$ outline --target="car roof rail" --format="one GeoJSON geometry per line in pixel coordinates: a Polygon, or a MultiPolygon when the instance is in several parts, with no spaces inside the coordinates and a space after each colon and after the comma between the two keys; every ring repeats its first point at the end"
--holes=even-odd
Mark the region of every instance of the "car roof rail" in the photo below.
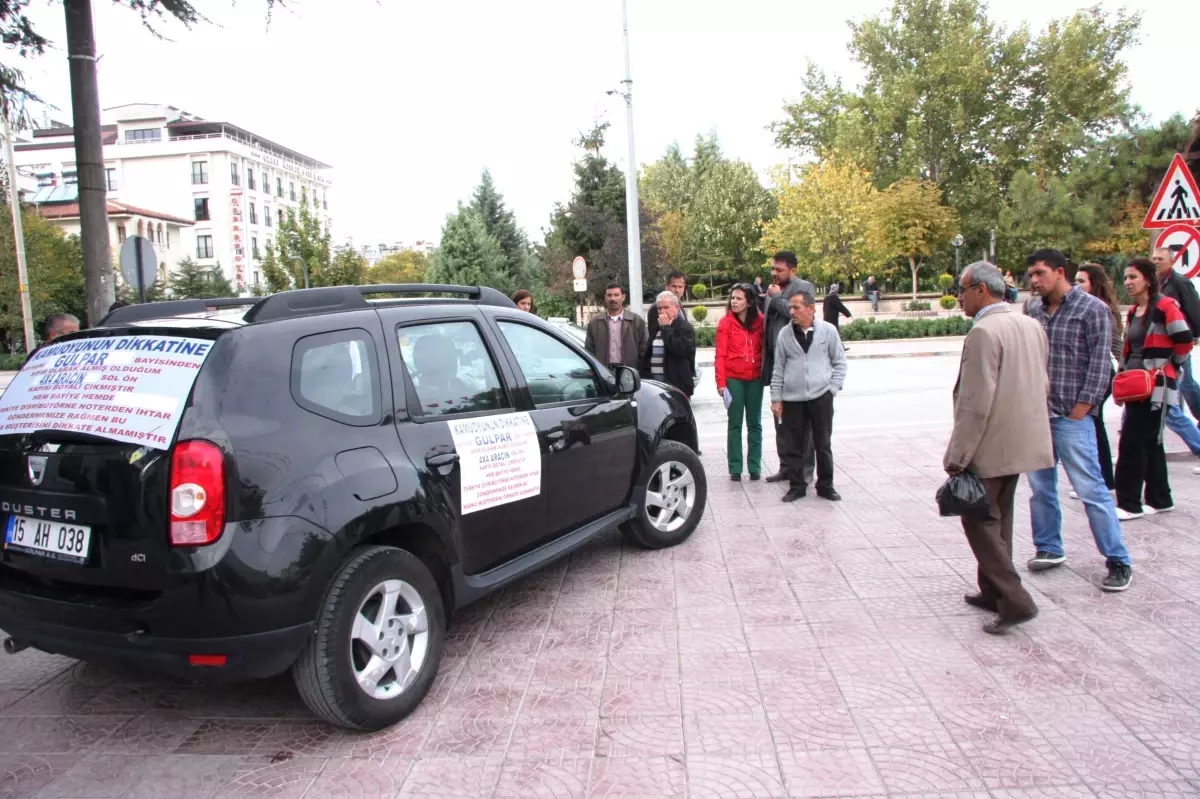
{"type": "Polygon", "coordinates": [[[356,286],[336,286],[285,291],[261,299],[244,315],[247,323],[261,322],[307,315],[376,307],[367,298],[375,294],[412,295],[437,293],[463,295],[466,300],[479,304],[515,308],[511,300],[494,288],[477,286],[473,287],[441,284],[380,284],[356,286]]]}
{"type": "Polygon", "coordinates": [[[106,315],[98,325],[126,324],[170,317],[204,313],[223,308],[255,305],[260,298],[249,297],[247,298],[220,298],[173,300],[133,304],[115,309],[106,315]]]}

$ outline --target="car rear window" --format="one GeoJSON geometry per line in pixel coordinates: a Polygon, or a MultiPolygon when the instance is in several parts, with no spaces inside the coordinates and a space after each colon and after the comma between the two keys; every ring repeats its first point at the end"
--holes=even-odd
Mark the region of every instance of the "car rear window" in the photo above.
{"type": "Polygon", "coordinates": [[[0,397],[0,435],[27,434],[42,431],[80,433],[166,450],[173,440],[197,375],[211,351],[214,341],[173,335],[120,335],[83,338],[46,345],[34,352],[0,397]]]}

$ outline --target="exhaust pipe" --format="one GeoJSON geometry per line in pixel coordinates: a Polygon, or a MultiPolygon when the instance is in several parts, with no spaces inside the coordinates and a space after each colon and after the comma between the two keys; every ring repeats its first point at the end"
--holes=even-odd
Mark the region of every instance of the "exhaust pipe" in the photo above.
{"type": "Polygon", "coordinates": [[[3,648],[5,653],[11,655],[16,654],[30,647],[29,642],[19,640],[8,636],[4,641],[3,648]]]}

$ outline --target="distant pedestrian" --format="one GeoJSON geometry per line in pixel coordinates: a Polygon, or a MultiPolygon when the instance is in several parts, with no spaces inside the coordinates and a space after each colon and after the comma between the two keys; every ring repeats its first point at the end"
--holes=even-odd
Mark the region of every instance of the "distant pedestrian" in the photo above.
{"type": "Polygon", "coordinates": [[[727,459],[731,480],[740,481],[743,469],[742,424],[745,417],[747,432],[747,465],[751,481],[759,480],[762,472],[762,403],[764,387],[762,383],[763,319],[757,305],[757,294],[751,285],[737,284],[731,290],[726,312],[717,327],[715,365],[717,389],[724,401],[728,416],[727,439],[727,459]]]}
{"type": "Polygon", "coordinates": [[[622,286],[616,282],[606,285],[605,296],[606,311],[595,316],[591,319],[586,330],[585,348],[606,365],[625,365],[636,369],[640,367],[642,355],[646,350],[649,340],[645,320],[625,308],[626,295],[622,286]]]}
{"type": "Polygon", "coordinates": [[[1007,270],[1004,274],[1004,281],[1006,286],[1005,299],[1008,303],[1016,303],[1019,295],[1017,284],[1011,270],[1007,270]]]}
{"type": "Polygon", "coordinates": [[[513,293],[511,298],[514,303],[519,309],[528,313],[535,313],[533,296],[530,291],[524,289],[520,289],[513,293]]]}
{"type": "MultiPolygon", "coordinates": [[[[1090,263],[1080,267],[1075,277],[1076,286],[1104,302],[1111,312],[1113,323],[1110,350],[1112,356],[1110,374],[1110,385],[1098,406],[1096,413],[1091,415],[1096,432],[1099,463],[1106,487],[1111,491],[1115,489],[1112,452],[1104,421],[1104,405],[1111,393],[1111,381],[1120,362],[1124,331],[1124,324],[1113,285],[1102,265],[1090,263]]],[[[1077,492],[1072,490],[1070,494],[1073,499],[1079,499],[1077,492]]]]}
{"type": "Polygon", "coordinates": [[[656,299],[656,310],[654,330],[644,354],[641,371],[644,377],[661,381],[673,386],[690,398],[694,391],[693,365],[695,360],[696,343],[694,330],[684,314],[678,296],[670,291],[663,291],[656,299]]]}
{"type": "MultiPolygon", "coordinates": [[[[772,284],[767,288],[764,309],[764,330],[763,381],[766,386],[772,382],[775,359],[775,348],[781,331],[788,328],[791,319],[790,298],[800,293],[815,295],[815,289],[812,283],[797,277],[798,259],[793,251],[779,251],[772,259],[772,284]]],[[[806,485],[812,481],[815,470],[815,453],[810,439],[804,451],[793,453],[789,450],[792,439],[785,431],[780,416],[774,416],[777,454],[780,460],[780,470],[766,479],[767,483],[792,482],[801,482],[806,485]],[[784,464],[799,466],[802,471],[798,476],[788,475],[784,464]]]]}
{"type": "Polygon", "coordinates": [[[823,317],[825,322],[839,328],[841,315],[849,318],[853,315],[841,299],[839,295],[839,286],[835,281],[829,288],[823,301],[823,317]]]}
{"type": "Polygon", "coordinates": [[[881,291],[880,286],[874,276],[869,276],[864,286],[864,298],[870,302],[874,313],[878,313],[878,309],[881,291]]]}
{"type": "MultiPolygon", "coordinates": [[[[1048,370],[1050,389],[1048,408],[1056,461],[1061,463],[1084,505],[1097,550],[1105,557],[1108,573],[1101,586],[1104,591],[1125,591],[1132,581],[1132,566],[1124,541],[1113,498],[1106,488],[1100,471],[1094,420],[1087,417],[1095,413],[1109,388],[1112,317],[1106,304],[1073,285],[1074,273],[1068,274],[1068,259],[1058,250],[1048,249],[1035,251],[1027,260],[1030,288],[1040,299],[1029,306],[1031,318],[1040,323],[1048,336],[1049,350],[1048,370]]],[[[1057,466],[1029,473],[1031,517],[1036,554],[1028,563],[1029,570],[1038,572],[1060,566],[1065,560],[1062,536],[1062,512],[1058,496],[1057,466]]]]}
{"type": "Polygon", "coordinates": [[[1118,517],[1126,521],[1146,515],[1174,510],[1162,437],[1166,408],[1179,403],[1177,375],[1190,356],[1193,346],[1192,333],[1182,310],[1174,299],[1160,295],[1155,265],[1146,258],[1133,258],[1126,267],[1124,286],[1134,303],[1127,317],[1121,371],[1147,370],[1153,378],[1153,390],[1150,397],[1142,401],[1126,403],[1116,468],[1118,517]]]}
{"type": "Polygon", "coordinates": [[[49,343],[63,336],[78,332],[80,328],[80,322],[78,318],[68,313],[60,313],[54,315],[47,321],[44,336],[44,342],[49,343]]]}
{"type": "Polygon", "coordinates": [[[1036,607],[1012,563],[1015,494],[1021,474],[1055,466],[1049,419],[1045,412],[1049,393],[1047,336],[1032,319],[1011,310],[1003,300],[1007,288],[999,270],[987,262],[974,262],[960,274],[960,302],[966,315],[975,321],[965,341],[954,395],[954,428],[944,458],[945,470],[952,475],[969,470],[981,479],[988,495],[988,513],[961,518],[965,534],[977,561],[979,593],[963,597],[968,604],[999,614],[982,628],[988,633],[999,634],[1038,615],[1036,607]]]}
{"type": "MultiPolygon", "coordinates": [[[[835,398],[843,388],[847,370],[847,362],[840,338],[832,326],[816,319],[815,298],[808,291],[792,295],[789,301],[792,323],[780,331],[775,347],[775,358],[771,382],[772,413],[781,423],[790,442],[786,450],[790,459],[801,456],[810,440],[815,451],[817,476],[816,487],[818,496],[835,502],[841,499],[833,484],[832,430],[835,398]]],[[[793,502],[805,496],[807,491],[801,463],[785,462],[781,470],[790,476],[790,488],[783,498],[783,502],[793,502]]]]}

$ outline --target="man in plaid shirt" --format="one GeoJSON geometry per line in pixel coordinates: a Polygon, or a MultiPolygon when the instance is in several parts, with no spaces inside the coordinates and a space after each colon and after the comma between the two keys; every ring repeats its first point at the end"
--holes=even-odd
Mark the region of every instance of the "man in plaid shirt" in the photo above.
{"type": "MultiPolygon", "coordinates": [[[[1124,591],[1131,585],[1132,569],[1112,495],[1108,491],[1100,470],[1095,428],[1090,416],[1099,413],[1099,404],[1109,389],[1112,313],[1105,303],[1073,285],[1074,271],[1064,254],[1051,248],[1034,252],[1027,260],[1030,288],[1037,297],[1028,307],[1030,316],[1042,324],[1049,340],[1049,411],[1056,461],[1061,462],[1074,489],[1083,502],[1098,550],[1105,556],[1108,573],[1101,586],[1104,591],[1124,591]]],[[[1032,495],[1030,502],[1036,556],[1027,563],[1030,570],[1037,573],[1060,566],[1066,560],[1062,540],[1062,514],[1057,491],[1058,474],[1056,466],[1028,474],[1032,495]]]]}

